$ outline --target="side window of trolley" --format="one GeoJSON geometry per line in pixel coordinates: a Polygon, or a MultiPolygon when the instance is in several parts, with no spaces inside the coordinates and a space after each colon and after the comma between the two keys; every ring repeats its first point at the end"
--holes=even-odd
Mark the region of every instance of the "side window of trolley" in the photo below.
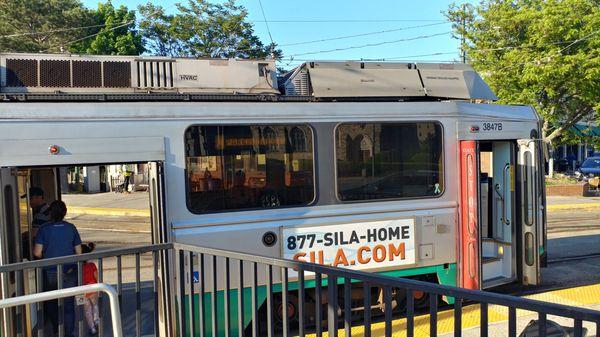
{"type": "Polygon", "coordinates": [[[188,208],[195,213],[308,205],[315,198],[313,163],[313,140],[312,129],[306,125],[229,125],[227,126],[191,126],[185,131],[186,151],[186,163],[188,186],[188,208]]]}
{"type": "Polygon", "coordinates": [[[336,130],[337,196],[342,201],[356,201],[386,199],[433,197],[440,195],[443,191],[443,132],[440,123],[431,122],[391,123],[350,123],[340,124],[336,130]]]}

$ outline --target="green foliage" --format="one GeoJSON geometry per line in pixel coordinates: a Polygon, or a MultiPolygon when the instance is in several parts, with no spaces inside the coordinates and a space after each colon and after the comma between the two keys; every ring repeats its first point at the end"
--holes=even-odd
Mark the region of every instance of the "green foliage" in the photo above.
{"type": "Polygon", "coordinates": [[[0,0],[0,37],[0,52],[59,52],[61,47],[73,39],[81,36],[81,32],[70,28],[86,25],[89,23],[87,11],[78,0],[0,0]]]}
{"type": "Polygon", "coordinates": [[[271,56],[281,58],[282,52],[273,45],[264,45],[255,34],[251,23],[247,21],[248,14],[245,8],[236,4],[234,0],[215,3],[204,0],[189,0],[187,4],[177,4],[177,13],[168,15],[164,8],[150,2],[138,8],[142,18],[136,30],[136,13],[123,6],[115,8],[110,0],[98,4],[98,9],[87,9],[77,0],[0,0],[0,52],[69,52],[83,54],[138,55],[147,50],[155,55],[194,57],[216,57],[263,58],[271,56]]]}
{"type": "Polygon", "coordinates": [[[572,125],[581,120],[592,121],[597,120],[600,107],[600,15],[600,0],[484,0],[478,5],[451,5],[445,15],[453,22],[455,35],[465,39],[463,46],[467,54],[467,59],[482,75],[499,97],[501,103],[533,105],[544,118],[544,136],[547,141],[551,141],[570,129],[572,125]]]}
{"type": "Polygon", "coordinates": [[[281,50],[275,49],[275,45],[264,45],[254,33],[252,24],[247,21],[248,13],[244,7],[236,5],[235,0],[229,0],[223,3],[215,3],[204,0],[189,0],[186,5],[177,4],[178,13],[171,15],[165,14],[164,8],[149,3],[139,8],[143,18],[140,25],[144,39],[153,52],[159,55],[199,57],[230,58],[234,57],[245,58],[264,58],[273,54],[275,58],[281,58],[281,50]]]}
{"type": "Polygon", "coordinates": [[[106,2],[98,4],[98,9],[90,12],[94,25],[101,26],[87,32],[92,32],[86,36],[94,35],[70,45],[69,50],[74,53],[89,54],[112,55],[138,55],[144,52],[144,48],[142,42],[142,37],[135,29],[135,12],[129,10],[124,6],[117,8],[113,6],[110,0],[106,2]]]}
{"type": "Polygon", "coordinates": [[[117,9],[109,1],[99,4],[97,10],[86,9],[79,0],[0,0],[0,47],[0,52],[45,52],[49,53],[66,52],[92,54],[137,55],[144,51],[141,36],[135,31],[135,13],[122,6],[117,9]]]}
{"type": "Polygon", "coordinates": [[[184,54],[183,47],[177,37],[177,29],[173,24],[174,16],[166,14],[164,8],[153,4],[149,2],[145,5],[137,7],[142,18],[139,24],[139,27],[142,33],[144,43],[147,49],[156,55],[165,56],[176,56],[184,54]]]}

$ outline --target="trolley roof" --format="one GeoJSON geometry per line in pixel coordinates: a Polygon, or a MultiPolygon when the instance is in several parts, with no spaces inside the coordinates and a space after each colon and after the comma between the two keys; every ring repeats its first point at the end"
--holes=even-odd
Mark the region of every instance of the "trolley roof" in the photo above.
{"type": "Polygon", "coordinates": [[[110,102],[99,104],[95,102],[21,103],[8,102],[0,104],[0,120],[38,120],[42,119],[55,120],[152,119],[192,119],[219,122],[246,120],[269,122],[296,120],[308,120],[337,121],[362,119],[367,120],[378,120],[405,118],[419,118],[423,119],[448,117],[463,118],[480,118],[522,121],[537,121],[538,117],[534,109],[528,106],[471,103],[462,101],[448,101],[444,102],[326,102],[322,103],[304,102],[284,102],[275,104],[259,103],[224,102],[110,102]]]}
{"type": "Polygon", "coordinates": [[[480,76],[468,65],[462,64],[337,61],[315,61],[305,63],[278,79],[274,60],[200,59],[141,56],[110,56],[55,54],[0,54],[0,99],[7,101],[250,101],[296,102],[303,101],[415,101],[470,100],[494,101],[496,97],[480,76]]]}

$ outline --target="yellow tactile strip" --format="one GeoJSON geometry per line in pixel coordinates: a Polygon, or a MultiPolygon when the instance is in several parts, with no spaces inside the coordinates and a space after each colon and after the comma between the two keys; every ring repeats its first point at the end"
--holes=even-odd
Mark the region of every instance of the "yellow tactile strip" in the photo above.
{"type": "MultiPolygon", "coordinates": [[[[594,304],[600,304],[600,284],[592,285],[552,291],[523,297],[548,302],[576,306],[584,306],[594,304]]],[[[463,307],[462,320],[462,325],[463,329],[478,327],[480,323],[480,305],[476,304],[463,307]]],[[[454,314],[452,309],[438,312],[438,317],[437,330],[439,335],[450,333],[454,331],[454,314]]],[[[508,309],[502,306],[490,305],[488,308],[488,320],[489,324],[496,323],[508,320],[508,309]]],[[[421,315],[414,318],[415,326],[415,337],[429,336],[429,315],[421,315]]],[[[401,337],[406,336],[406,318],[393,320],[392,327],[392,334],[396,337],[401,337]]],[[[384,336],[385,322],[372,323],[371,330],[372,337],[384,336]]],[[[356,326],[352,328],[352,336],[360,337],[364,336],[364,326],[356,326]]],[[[517,317],[520,317],[533,314],[532,312],[521,310],[517,310],[517,317]]],[[[341,337],[345,336],[344,330],[340,329],[337,334],[341,337]]],[[[322,334],[327,337],[327,331],[322,334]]]]}

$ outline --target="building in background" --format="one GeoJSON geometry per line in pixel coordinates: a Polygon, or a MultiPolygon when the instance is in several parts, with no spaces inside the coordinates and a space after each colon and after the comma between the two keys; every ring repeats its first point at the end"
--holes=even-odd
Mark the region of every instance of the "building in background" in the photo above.
{"type": "Polygon", "coordinates": [[[148,186],[148,164],[115,164],[117,165],[85,166],[64,167],[60,169],[61,183],[61,190],[67,193],[89,193],[110,192],[115,190],[124,180],[124,172],[127,170],[133,172],[129,187],[129,191],[146,190],[148,186]]]}
{"type": "Polygon", "coordinates": [[[573,126],[567,136],[562,137],[553,147],[549,160],[547,173],[551,178],[554,173],[561,173],[572,174],[577,167],[587,158],[596,155],[600,155],[600,152],[596,144],[600,138],[600,128],[594,123],[580,123],[573,126]]]}

